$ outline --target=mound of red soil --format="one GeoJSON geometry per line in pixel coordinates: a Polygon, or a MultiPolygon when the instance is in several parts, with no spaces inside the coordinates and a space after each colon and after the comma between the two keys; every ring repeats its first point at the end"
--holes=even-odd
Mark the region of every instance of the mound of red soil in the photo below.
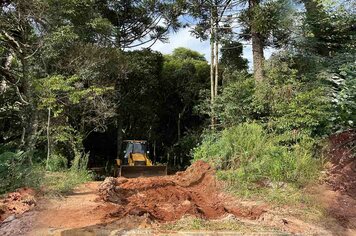
{"type": "Polygon", "coordinates": [[[31,189],[27,188],[21,188],[14,192],[7,194],[5,198],[4,199],[0,199],[0,223],[12,215],[17,216],[22,214],[27,211],[28,211],[36,205],[35,195],[35,191],[31,189]]]}
{"type": "Polygon", "coordinates": [[[356,198],[356,134],[356,130],[348,130],[348,131],[330,136],[329,140],[330,144],[328,153],[329,155],[331,165],[328,169],[326,182],[332,187],[334,191],[339,191],[345,193],[354,198],[356,198]]]}
{"type": "Polygon", "coordinates": [[[99,194],[103,200],[118,204],[118,209],[112,216],[121,218],[130,215],[134,215],[138,216],[147,215],[151,220],[166,221],[171,221],[179,219],[185,215],[191,215],[205,219],[214,219],[222,217],[229,213],[239,217],[244,217],[252,219],[259,218],[265,211],[264,207],[254,206],[249,208],[240,206],[230,198],[226,196],[219,191],[219,185],[214,175],[215,171],[210,165],[202,161],[197,161],[184,172],[179,172],[175,175],[145,178],[125,179],[127,178],[107,178],[101,185],[99,189],[99,194]]]}

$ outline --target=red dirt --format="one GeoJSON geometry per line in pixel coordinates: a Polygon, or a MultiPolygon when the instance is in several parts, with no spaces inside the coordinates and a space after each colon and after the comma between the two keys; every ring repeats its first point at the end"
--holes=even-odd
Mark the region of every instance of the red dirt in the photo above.
{"type": "Polygon", "coordinates": [[[73,193],[66,196],[65,198],[51,199],[40,203],[42,209],[38,209],[39,211],[36,221],[36,225],[39,227],[64,228],[69,228],[82,227],[99,224],[107,222],[105,219],[106,215],[116,209],[116,205],[95,200],[98,198],[97,193],[99,182],[88,182],[76,188],[73,193]]]}
{"type": "Polygon", "coordinates": [[[21,188],[14,192],[10,193],[7,194],[4,199],[0,199],[0,223],[5,220],[10,216],[12,215],[17,216],[21,215],[25,212],[29,211],[31,209],[36,205],[35,192],[35,191],[29,188],[21,188]]]}
{"type": "Polygon", "coordinates": [[[351,229],[356,229],[356,157],[355,153],[356,143],[356,130],[349,130],[344,132],[335,134],[329,137],[329,144],[330,142],[328,153],[329,161],[325,181],[327,186],[320,185],[319,190],[320,202],[324,205],[330,215],[332,215],[343,227],[351,229]]]}
{"type": "Polygon", "coordinates": [[[326,182],[333,188],[333,190],[348,194],[351,197],[356,198],[356,134],[356,130],[348,130],[348,131],[330,136],[329,140],[330,144],[329,146],[328,155],[330,159],[330,166],[328,169],[326,182]]]}
{"type": "Polygon", "coordinates": [[[218,182],[216,181],[213,168],[208,164],[202,161],[197,161],[184,172],[179,172],[175,175],[171,176],[129,179],[123,178],[107,178],[99,188],[99,194],[103,200],[118,204],[118,210],[109,217],[115,217],[122,218],[129,215],[138,216],[146,215],[152,220],[156,220],[161,222],[178,220],[185,215],[191,215],[205,219],[215,219],[220,218],[229,213],[239,217],[244,217],[250,219],[257,219],[266,211],[263,206],[243,207],[239,205],[230,198],[222,194],[219,190],[218,182]]]}

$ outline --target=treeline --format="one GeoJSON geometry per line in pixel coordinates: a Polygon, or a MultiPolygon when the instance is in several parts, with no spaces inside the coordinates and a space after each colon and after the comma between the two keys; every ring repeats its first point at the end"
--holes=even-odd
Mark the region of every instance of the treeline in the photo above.
{"type": "Polygon", "coordinates": [[[318,151],[319,139],[333,132],[354,127],[355,117],[355,18],[353,3],[349,1],[334,3],[327,1],[216,1],[165,1],[55,0],[8,0],[1,2],[0,17],[0,102],[0,173],[4,177],[13,172],[13,181],[2,182],[3,190],[13,188],[15,182],[30,174],[36,164],[47,170],[84,169],[88,161],[90,167],[105,166],[109,172],[115,158],[122,155],[121,144],[124,139],[146,139],[150,141],[152,158],[156,161],[168,163],[175,168],[184,168],[193,157],[210,160],[220,168],[246,174],[257,170],[258,177],[284,181],[284,173],[289,172],[288,181],[302,181],[295,172],[309,165],[318,151]],[[179,47],[170,55],[163,55],[148,48],[153,42],[167,40],[169,33],[188,26],[196,36],[203,40],[210,39],[211,55],[204,55],[179,47]],[[243,42],[251,42],[254,74],[249,73],[247,62],[242,56],[243,42]],[[267,47],[275,48],[275,52],[269,60],[265,60],[263,50],[267,47]],[[181,15],[187,15],[197,23],[189,24],[182,19],[181,15]],[[242,159],[242,153],[252,153],[257,148],[261,150],[242,159]],[[262,157],[279,159],[277,164],[262,157]],[[248,140],[252,142],[238,144],[237,140],[248,140]],[[261,143],[267,147],[256,147],[252,143],[261,143]],[[297,159],[303,152],[305,159],[297,159]],[[143,44],[147,49],[137,50],[143,44]],[[210,65],[204,56],[210,56],[210,65]],[[249,135],[263,139],[254,140],[249,135]],[[303,142],[304,150],[298,149],[303,142]],[[274,169],[279,164],[284,167],[274,169]]]}
{"type": "MultiPolygon", "coordinates": [[[[319,177],[326,156],[327,138],[331,133],[355,128],[356,110],[355,43],[355,23],[354,4],[347,1],[343,1],[331,3],[326,1],[306,1],[296,2],[294,6],[278,5],[281,1],[261,1],[257,12],[252,12],[249,19],[260,28],[266,27],[262,35],[263,47],[272,46],[279,48],[268,60],[263,60],[262,72],[256,72],[256,63],[253,76],[245,72],[236,70],[225,70],[222,79],[223,83],[215,100],[205,102],[205,110],[213,117],[212,124],[215,130],[204,133],[202,144],[193,150],[194,158],[207,160],[219,169],[218,175],[227,181],[240,194],[267,197],[275,196],[280,188],[284,199],[295,194],[294,187],[302,187],[319,177]],[[279,13],[274,11],[272,16],[263,10],[270,8],[284,10],[279,13]],[[280,16],[286,17],[276,21],[279,26],[272,22],[280,16]],[[254,20],[253,15],[258,13],[258,18],[254,20]],[[284,14],[288,8],[288,16],[284,14]],[[266,191],[260,188],[268,187],[266,191]],[[274,45],[269,44],[271,39],[274,45]]],[[[353,140],[349,145],[355,146],[356,140],[353,140]]]]}

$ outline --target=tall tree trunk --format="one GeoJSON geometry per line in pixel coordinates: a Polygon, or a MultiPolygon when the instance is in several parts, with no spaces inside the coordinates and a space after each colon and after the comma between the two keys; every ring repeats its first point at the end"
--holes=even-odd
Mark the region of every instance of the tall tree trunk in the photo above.
{"type": "Polygon", "coordinates": [[[47,127],[47,152],[46,169],[50,168],[49,167],[50,151],[50,122],[51,112],[51,108],[48,108],[48,112],[47,127]]]}
{"type": "Polygon", "coordinates": [[[181,121],[184,114],[187,106],[185,105],[182,110],[182,111],[179,112],[178,116],[177,131],[177,136],[178,142],[180,141],[181,137],[181,121]]]}
{"type": "MultiPolygon", "coordinates": [[[[123,134],[123,130],[122,132],[123,126],[123,122],[121,114],[118,114],[117,119],[117,159],[120,159],[122,154],[122,150],[123,134]]],[[[121,112],[120,110],[119,112],[121,112]]]]}
{"type": "Polygon", "coordinates": [[[214,128],[215,124],[214,111],[213,107],[215,94],[214,89],[215,89],[214,82],[214,43],[215,37],[214,33],[214,29],[213,24],[214,26],[213,14],[211,14],[211,23],[210,21],[211,26],[210,33],[211,33],[210,42],[210,51],[211,55],[210,66],[210,73],[211,91],[211,125],[212,129],[214,128]]]}
{"type": "Polygon", "coordinates": [[[154,164],[155,164],[157,160],[156,151],[156,139],[153,144],[153,160],[154,164]]]}
{"type": "MultiPolygon", "coordinates": [[[[256,81],[262,81],[264,77],[263,70],[264,57],[263,46],[263,38],[261,34],[256,30],[253,21],[254,21],[253,16],[251,20],[250,18],[251,29],[252,45],[253,61],[254,77],[256,81]]],[[[249,0],[249,7],[250,11],[259,4],[260,0],[249,0]]]]}
{"type": "Polygon", "coordinates": [[[37,141],[38,123],[38,116],[37,112],[34,108],[34,106],[30,105],[31,107],[31,112],[29,116],[27,129],[28,131],[28,133],[26,138],[27,140],[25,144],[25,149],[29,155],[28,154],[29,162],[32,166],[33,162],[32,160],[34,149],[35,151],[35,146],[37,141]]]}
{"type": "MultiPolygon", "coordinates": [[[[21,148],[25,146],[26,129],[25,126],[24,128],[23,126],[22,131],[20,143],[20,149],[23,149],[21,148]]],[[[22,117],[22,121],[23,123],[25,119],[22,117]]]]}
{"type": "Polygon", "coordinates": [[[28,160],[31,165],[33,164],[32,159],[33,151],[34,151],[37,139],[38,121],[38,112],[35,103],[33,92],[33,87],[29,75],[28,62],[24,54],[22,54],[20,59],[22,66],[22,83],[23,93],[28,103],[25,109],[25,115],[26,117],[24,126],[26,130],[25,139],[25,146],[24,148],[28,154],[28,160]]]}
{"type": "Polygon", "coordinates": [[[218,59],[219,61],[218,54],[219,50],[218,45],[218,22],[216,22],[215,31],[215,79],[214,86],[215,84],[214,93],[214,100],[217,97],[218,93],[218,71],[218,63],[219,65],[218,59]]]}
{"type": "Polygon", "coordinates": [[[116,132],[117,138],[117,151],[116,158],[119,160],[122,154],[122,152],[123,132],[123,120],[122,97],[122,83],[121,78],[117,78],[117,80],[115,84],[116,100],[117,98],[116,105],[117,103],[116,112],[116,122],[117,134],[116,132]]]}
{"type": "Polygon", "coordinates": [[[182,114],[180,112],[178,115],[177,133],[177,140],[179,143],[181,136],[181,118],[182,114]]]}

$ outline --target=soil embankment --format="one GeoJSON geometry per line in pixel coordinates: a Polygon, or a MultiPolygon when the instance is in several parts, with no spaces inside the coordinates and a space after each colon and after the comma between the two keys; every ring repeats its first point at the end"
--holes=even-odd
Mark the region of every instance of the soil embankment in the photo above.
{"type": "Polygon", "coordinates": [[[162,222],[175,220],[179,219],[185,215],[190,215],[205,219],[217,219],[229,214],[250,219],[257,219],[266,211],[264,206],[259,206],[255,205],[250,207],[240,205],[235,201],[222,193],[219,184],[215,178],[213,168],[205,162],[201,161],[197,161],[184,172],[179,172],[173,176],[165,176],[146,178],[127,179],[125,178],[107,178],[99,188],[99,194],[104,201],[115,203],[118,205],[118,209],[112,216],[121,218],[130,215],[139,216],[146,215],[149,219],[162,222]]]}
{"type": "Polygon", "coordinates": [[[328,152],[329,160],[326,176],[326,186],[321,197],[322,203],[326,203],[326,207],[329,214],[337,219],[340,224],[344,227],[356,230],[356,130],[349,130],[344,132],[335,134],[329,137],[329,141],[330,143],[328,152]]]}

